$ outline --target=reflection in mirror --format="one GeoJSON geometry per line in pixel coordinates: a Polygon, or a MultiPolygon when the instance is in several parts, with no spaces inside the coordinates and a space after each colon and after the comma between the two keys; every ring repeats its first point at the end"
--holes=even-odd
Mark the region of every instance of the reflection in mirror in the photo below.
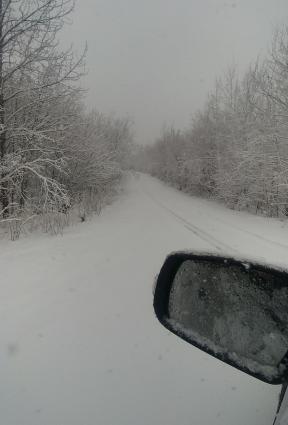
{"type": "Polygon", "coordinates": [[[200,261],[194,260],[184,260],[175,276],[171,289],[168,308],[169,320],[173,326],[198,343],[201,347],[206,347],[216,353],[225,353],[241,367],[245,367],[256,373],[261,373],[272,377],[277,375],[279,363],[286,353],[288,348],[288,288],[282,286],[280,277],[261,270],[249,270],[249,266],[235,264],[227,266],[218,262],[200,261]]]}

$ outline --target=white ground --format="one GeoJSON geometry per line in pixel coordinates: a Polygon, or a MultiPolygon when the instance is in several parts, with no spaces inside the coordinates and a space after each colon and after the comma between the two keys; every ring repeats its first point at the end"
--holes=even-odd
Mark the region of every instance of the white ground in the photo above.
{"type": "Polygon", "coordinates": [[[288,265],[288,224],[230,211],[214,203],[189,197],[178,192],[147,176],[130,177],[124,194],[117,202],[105,209],[102,215],[88,222],[67,229],[63,237],[37,235],[14,242],[1,241],[0,248],[1,290],[0,307],[0,422],[4,425],[220,425],[272,425],[279,388],[262,383],[210,357],[177,338],[161,327],[154,316],[152,305],[152,291],[153,281],[167,253],[179,249],[193,249],[251,256],[279,264],[288,265]]]}

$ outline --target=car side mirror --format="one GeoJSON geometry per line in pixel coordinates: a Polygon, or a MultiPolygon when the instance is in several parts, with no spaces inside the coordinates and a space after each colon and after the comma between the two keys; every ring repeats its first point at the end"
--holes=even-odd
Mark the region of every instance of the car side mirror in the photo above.
{"type": "Polygon", "coordinates": [[[263,381],[272,384],[280,384],[288,381],[288,272],[250,262],[204,254],[175,253],[168,256],[162,267],[156,283],[154,298],[154,309],[157,317],[162,325],[184,340],[200,349],[238,369],[263,381]]]}

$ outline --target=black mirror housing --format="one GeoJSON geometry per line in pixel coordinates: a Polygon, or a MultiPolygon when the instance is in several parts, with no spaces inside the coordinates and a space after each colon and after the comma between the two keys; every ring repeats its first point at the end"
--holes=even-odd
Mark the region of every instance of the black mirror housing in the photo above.
{"type": "Polygon", "coordinates": [[[244,260],[223,257],[209,254],[178,252],[168,256],[163,265],[157,279],[154,296],[154,308],[156,316],[162,325],[180,338],[222,361],[258,379],[271,384],[281,384],[288,381],[288,273],[282,270],[244,260]],[[233,326],[236,331],[232,332],[233,326]],[[243,344],[239,345],[242,340],[243,344]]]}

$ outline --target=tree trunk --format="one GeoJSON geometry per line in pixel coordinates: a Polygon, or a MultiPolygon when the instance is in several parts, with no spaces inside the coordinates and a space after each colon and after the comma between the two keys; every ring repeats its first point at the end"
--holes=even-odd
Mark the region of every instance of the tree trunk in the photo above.
{"type": "MultiPolygon", "coordinates": [[[[4,130],[5,117],[4,108],[3,80],[3,41],[2,37],[3,33],[3,0],[0,0],[0,162],[2,162],[7,150],[6,134],[4,130]]],[[[3,212],[3,216],[7,217],[9,213],[8,208],[9,204],[8,191],[8,181],[5,182],[5,173],[1,173],[1,177],[0,200],[3,212]]]]}

